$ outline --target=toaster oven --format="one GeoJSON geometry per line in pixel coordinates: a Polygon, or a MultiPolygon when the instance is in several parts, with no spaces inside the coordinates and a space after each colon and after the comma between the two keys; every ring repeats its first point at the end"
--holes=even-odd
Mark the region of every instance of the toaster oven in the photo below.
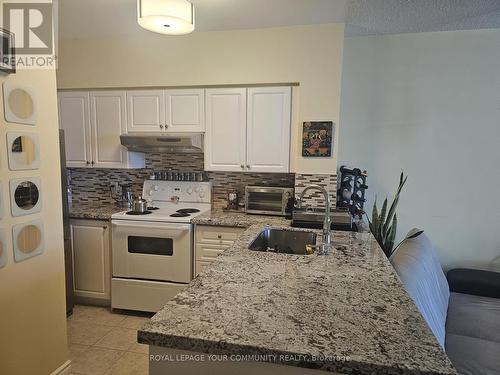
{"type": "Polygon", "coordinates": [[[289,199],[294,197],[294,188],[280,187],[246,186],[245,191],[245,212],[248,214],[259,214],[266,215],[285,216],[289,199]]]}

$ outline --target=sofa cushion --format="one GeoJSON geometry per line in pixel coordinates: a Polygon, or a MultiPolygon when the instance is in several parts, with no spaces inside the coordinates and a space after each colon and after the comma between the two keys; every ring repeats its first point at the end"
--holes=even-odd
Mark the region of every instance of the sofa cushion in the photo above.
{"type": "Polygon", "coordinates": [[[468,336],[448,333],[446,336],[446,352],[454,366],[460,374],[467,375],[498,375],[500,372],[500,343],[468,336]]]}
{"type": "Polygon", "coordinates": [[[472,269],[462,269],[458,268],[447,271],[447,279],[450,287],[450,291],[460,293],[496,298],[500,298],[500,272],[472,269]]]}
{"type": "MultiPolygon", "coordinates": [[[[453,334],[472,337],[496,342],[500,344],[500,299],[472,295],[459,293],[451,293],[450,297],[446,327],[447,334],[453,334]]],[[[500,351],[496,354],[500,358],[500,351]]]]}
{"type": "Polygon", "coordinates": [[[415,237],[416,236],[412,236],[420,230],[414,229],[408,233],[407,237],[404,241],[390,258],[391,262],[409,294],[440,344],[444,349],[445,338],[446,332],[445,328],[449,297],[450,295],[447,281],[433,246],[428,237],[423,233],[415,237]]]}

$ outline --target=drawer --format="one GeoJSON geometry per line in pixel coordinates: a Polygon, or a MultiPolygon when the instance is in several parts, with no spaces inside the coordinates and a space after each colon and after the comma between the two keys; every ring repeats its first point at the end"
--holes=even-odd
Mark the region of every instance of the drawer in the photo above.
{"type": "Polygon", "coordinates": [[[227,227],[210,226],[202,225],[197,225],[196,228],[196,239],[195,239],[197,243],[220,243],[227,242],[228,245],[230,245],[244,232],[245,228],[227,227]]]}
{"type": "Polygon", "coordinates": [[[231,246],[233,244],[209,244],[197,243],[195,246],[195,260],[207,260],[209,261],[214,259],[221,253],[231,246]]]}

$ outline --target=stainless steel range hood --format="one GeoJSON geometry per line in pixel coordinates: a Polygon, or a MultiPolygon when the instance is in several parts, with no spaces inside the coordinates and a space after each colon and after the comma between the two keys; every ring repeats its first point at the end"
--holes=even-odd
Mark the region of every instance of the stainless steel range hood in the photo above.
{"type": "Polygon", "coordinates": [[[129,151],[142,152],[180,153],[203,153],[203,133],[178,133],[174,134],[154,133],[133,133],[120,136],[121,144],[126,147],[129,151]]]}

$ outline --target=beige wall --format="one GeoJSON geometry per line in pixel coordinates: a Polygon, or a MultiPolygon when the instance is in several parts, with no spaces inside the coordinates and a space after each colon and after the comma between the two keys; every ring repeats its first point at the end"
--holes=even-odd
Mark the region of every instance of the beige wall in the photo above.
{"type": "Polygon", "coordinates": [[[56,90],[55,71],[21,71],[7,77],[0,77],[0,83],[9,82],[33,87],[38,92],[38,121],[35,127],[9,123],[4,120],[3,105],[0,106],[0,173],[2,184],[1,196],[4,200],[3,217],[0,222],[7,240],[6,248],[8,261],[6,267],[0,269],[0,374],[5,375],[16,375],[49,374],[65,363],[67,358],[63,245],[61,199],[60,193],[59,150],[56,103],[56,90]],[[36,132],[40,136],[41,164],[39,170],[27,171],[9,171],[7,163],[6,141],[6,132],[36,132]],[[8,184],[10,178],[40,176],[42,185],[42,213],[14,218],[10,215],[9,189],[8,184]],[[34,219],[43,219],[45,231],[45,253],[19,263],[14,263],[12,244],[12,225],[30,221],[34,219]]]}
{"type": "Polygon", "coordinates": [[[109,39],[60,40],[59,49],[58,89],[74,88],[208,85],[299,82],[300,86],[293,94],[295,114],[293,122],[292,167],[296,172],[321,173],[332,173],[336,171],[336,156],[324,160],[300,158],[300,133],[299,124],[308,120],[331,120],[338,124],[339,118],[341,71],[344,31],[344,24],[319,25],[215,32],[198,32],[185,36],[172,37],[149,33],[137,38],[109,39]]]}
{"type": "Polygon", "coordinates": [[[421,227],[437,246],[442,263],[447,268],[466,266],[500,270],[500,202],[498,198],[500,151],[500,29],[346,38],[342,98],[342,112],[343,136],[340,151],[340,161],[369,170],[368,208],[372,206],[375,195],[379,195],[379,204],[385,195],[394,193],[402,169],[410,176],[399,201],[398,222],[400,239],[412,227],[421,227]]]}

